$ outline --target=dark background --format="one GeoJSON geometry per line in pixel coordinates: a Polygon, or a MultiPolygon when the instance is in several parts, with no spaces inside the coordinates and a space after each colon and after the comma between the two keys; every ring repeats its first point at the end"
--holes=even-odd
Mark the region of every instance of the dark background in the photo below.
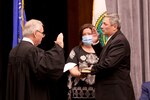
{"type": "Polygon", "coordinates": [[[67,10],[67,0],[60,0],[58,4],[58,2],[57,0],[53,0],[51,4],[50,2],[52,1],[46,0],[25,0],[25,9],[27,20],[32,19],[38,19],[42,21],[44,25],[44,32],[46,35],[45,39],[43,39],[42,44],[41,43],[40,47],[46,50],[50,49],[53,45],[56,38],[59,33],[61,32],[65,35],[64,36],[65,47],[67,47],[66,43],[67,41],[67,10]]]}
{"type": "MultiPolygon", "coordinates": [[[[93,0],[24,0],[25,4],[25,11],[27,19],[27,20],[34,19],[32,18],[37,19],[42,21],[44,25],[44,32],[46,35],[39,47],[45,50],[47,50],[51,48],[54,44],[54,42],[58,34],[61,32],[64,34],[64,43],[65,57],[67,58],[68,54],[72,48],[73,47],[79,43],[79,29],[82,24],[87,23],[91,23],[92,21],[92,5],[93,0]]],[[[7,64],[9,51],[10,51],[12,47],[12,43],[13,29],[12,30],[13,24],[13,0],[0,0],[0,100],[5,100],[6,80],[7,64]]],[[[58,100],[65,100],[67,95],[67,75],[65,74],[60,78],[58,86],[59,90],[58,94],[61,99],[58,100]]]]}

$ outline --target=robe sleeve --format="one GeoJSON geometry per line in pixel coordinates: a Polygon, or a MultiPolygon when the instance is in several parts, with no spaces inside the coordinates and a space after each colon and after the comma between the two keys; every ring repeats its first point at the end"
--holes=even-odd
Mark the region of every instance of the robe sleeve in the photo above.
{"type": "Polygon", "coordinates": [[[29,53],[28,60],[29,58],[29,65],[32,71],[38,79],[52,79],[56,80],[60,78],[62,76],[63,72],[63,70],[65,63],[64,50],[59,45],[55,44],[53,48],[47,51],[45,51],[41,49],[36,47],[37,48],[32,48],[29,53]]]}

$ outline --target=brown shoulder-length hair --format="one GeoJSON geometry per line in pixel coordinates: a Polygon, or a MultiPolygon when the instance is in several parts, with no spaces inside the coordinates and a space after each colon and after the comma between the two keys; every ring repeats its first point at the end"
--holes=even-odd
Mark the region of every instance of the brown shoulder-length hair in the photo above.
{"type": "Polygon", "coordinates": [[[94,26],[92,24],[88,23],[84,24],[80,27],[79,33],[80,37],[80,41],[82,41],[82,37],[83,31],[84,29],[89,28],[92,30],[92,29],[94,26]]]}

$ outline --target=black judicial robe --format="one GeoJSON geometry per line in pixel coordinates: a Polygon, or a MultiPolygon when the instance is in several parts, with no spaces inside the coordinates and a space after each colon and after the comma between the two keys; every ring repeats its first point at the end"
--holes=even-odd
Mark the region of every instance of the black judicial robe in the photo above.
{"type": "Polygon", "coordinates": [[[64,51],[59,45],[55,44],[53,48],[51,50],[45,51],[39,48],[34,46],[30,43],[26,41],[22,41],[18,46],[11,50],[9,55],[8,70],[7,81],[6,96],[6,100],[52,100],[52,98],[53,94],[52,94],[55,87],[53,88],[52,84],[62,76],[63,72],[64,64],[65,64],[64,51]]]}

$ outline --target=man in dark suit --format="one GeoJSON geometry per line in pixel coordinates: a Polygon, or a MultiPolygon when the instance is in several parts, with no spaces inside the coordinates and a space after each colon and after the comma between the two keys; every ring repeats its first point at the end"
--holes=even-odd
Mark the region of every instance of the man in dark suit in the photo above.
{"type": "Polygon", "coordinates": [[[142,84],[142,90],[140,98],[140,100],[150,100],[150,82],[146,82],[142,84]]]}
{"type": "Polygon", "coordinates": [[[130,46],[128,41],[121,31],[120,29],[121,27],[119,16],[116,14],[107,14],[104,18],[101,27],[103,34],[107,36],[109,38],[108,39],[105,46],[103,48],[97,41],[95,41],[99,39],[94,37],[98,37],[96,30],[93,30],[93,42],[96,43],[92,46],[99,57],[99,62],[91,68],[91,72],[92,74],[96,74],[95,88],[96,96],[96,100],[135,100],[135,98],[132,83],[130,76],[130,46]]]}

